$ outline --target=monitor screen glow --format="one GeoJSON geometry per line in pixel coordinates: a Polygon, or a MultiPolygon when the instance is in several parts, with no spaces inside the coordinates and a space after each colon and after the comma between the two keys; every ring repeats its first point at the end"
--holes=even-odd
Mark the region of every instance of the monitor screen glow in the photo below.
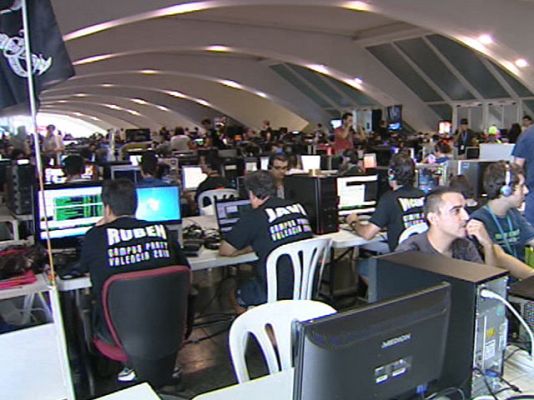
{"type": "Polygon", "coordinates": [[[355,212],[358,213],[370,213],[375,211],[377,195],[377,183],[378,175],[373,175],[371,176],[357,176],[337,177],[337,186],[339,201],[338,211],[339,215],[348,215],[355,212]]]}
{"type": "Polygon", "coordinates": [[[315,170],[320,170],[321,168],[321,156],[319,155],[302,155],[301,158],[302,169],[306,171],[315,170]]]}
{"type": "Polygon", "coordinates": [[[202,172],[202,168],[199,166],[183,166],[182,169],[183,188],[186,190],[196,190],[200,183],[204,181],[208,176],[202,172]]]}
{"type": "Polygon", "coordinates": [[[160,186],[156,187],[147,187],[137,188],[138,205],[135,218],[153,222],[179,223],[181,220],[180,195],[178,186],[160,186]]]}

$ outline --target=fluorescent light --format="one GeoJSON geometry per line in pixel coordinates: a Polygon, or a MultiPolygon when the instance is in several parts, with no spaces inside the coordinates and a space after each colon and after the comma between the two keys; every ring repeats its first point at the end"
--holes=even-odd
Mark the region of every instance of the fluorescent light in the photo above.
{"type": "Polygon", "coordinates": [[[263,92],[257,91],[256,90],[255,94],[263,98],[268,98],[267,94],[263,92]]]}
{"type": "Polygon", "coordinates": [[[356,83],[357,85],[361,85],[363,83],[362,79],[358,78],[354,78],[353,80],[355,84],[356,83]]]}
{"type": "Polygon", "coordinates": [[[320,73],[325,74],[329,74],[329,70],[328,69],[325,65],[319,64],[311,64],[307,65],[308,68],[320,73]]]}
{"type": "Polygon", "coordinates": [[[133,115],[136,116],[140,116],[142,115],[138,112],[134,110],[126,109],[124,111],[128,112],[128,113],[133,115]]]}
{"type": "Polygon", "coordinates": [[[200,104],[206,107],[211,107],[210,103],[205,100],[201,99],[192,99],[199,104],[200,104]]]}
{"type": "Polygon", "coordinates": [[[487,34],[482,34],[478,37],[478,41],[483,44],[486,45],[492,44],[493,43],[493,39],[491,35],[487,34]]]}
{"type": "Polygon", "coordinates": [[[150,69],[144,69],[139,71],[140,73],[145,74],[151,75],[152,74],[157,74],[161,72],[156,70],[150,69]]]}
{"type": "Polygon", "coordinates": [[[165,93],[171,96],[179,98],[186,98],[188,97],[184,94],[180,92],[176,91],[172,91],[168,90],[170,91],[165,91],[165,93]]]}
{"type": "Polygon", "coordinates": [[[367,3],[363,1],[346,1],[348,2],[343,2],[341,6],[344,8],[356,11],[369,11],[371,10],[371,6],[367,3]]]}
{"type": "Polygon", "coordinates": [[[227,52],[231,51],[231,48],[221,45],[213,45],[205,47],[207,48],[204,49],[208,51],[219,52],[227,52]]]}
{"type": "Polygon", "coordinates": [[[79,60],[73,62],[73,65],[82,65],[101,61],[114,57],[114,55],[112,54],[105,54],[103,55],[98,55],[89,57],[79,60]]]}
{"type": "Polygon", "coordinates": [[[189,3],[180,4],[161,9],[153,12],[149,13],[152,18],[159,17],[176,15],[200,11],[213,7],[215,5],[211,2],[193,2],[189,3]]]}
{"type": "Polygon", "coordinates": [[[73,97],[87,97],[88,95],[84,93],[78,93],[73,95],[75,96],[73,97]]]}
{"type": "Polygon", "coordinates": [[[521,58],[518,59],[514,61],[515,65],[520,68],[524,68],[528,66],[529,65],[527,61],[525,59],[521,58]]]}
{"type": "Polygon", "coordinates": [[[145,101],[145,100],[137,98],[133,99],[131,99],[131,101],[141,105],[146,105],[149,103],[145,101]]]}
{"type": "Polygon", "coordinates": [[[237,82],[230,80],[219,80],[220,83],[228,87],[234,88],[237,89],[242,89],[243,87],[242,85],[237,82]]]}
{"type": "Polygon", "coordinates": [[[114,104],[103,104],[103,106],[107,107],[114,110],[122,110],[123,108],[114,104]]]}
{"type": "Polygon", "coordinates": [[[170,111],[170,109],[164,106],[159,105],[155,105],[155,107],[163,111],[170,111]]]}
{"type": "Polygon", "coordinates": [[[99,86],[108,88],[110,87],[114,87],[115,85],[107,83],[103,84],[102,84],[99,86]]]}

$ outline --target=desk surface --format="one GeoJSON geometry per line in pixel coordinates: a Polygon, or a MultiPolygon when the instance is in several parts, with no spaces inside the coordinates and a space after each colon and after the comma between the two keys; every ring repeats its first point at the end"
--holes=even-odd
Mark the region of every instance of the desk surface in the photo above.
{"type": "MultiPolygon", "coordinates": [[[[250,253],[234,257],[230,257],[220,256],[217,250],[210,250],[202,247],[197,257],[190,257],[188,258],[192,271],[197,271],[206,269],[226,266],[251,262],[257,260],[256,254],[250,253]]],[[[383,240],[383,236],[381,233],[371,240],[366,240],[355,234],[344,230],[338,232],[322,235],[324,237],[332,238],[332,247],[336,249],[346,248],[365,245],[371,243],[379,242],[383,240]]],[[[74,278],[76,279],[64,280],[58,278],[58,290],[63,291],[77,290],[90,287],[91,286],[89,277],[74,278]]],[[[184,228],[195,223],[205,229],[217,229],[216,217],[212,216],[199,216],[197,217],[184,218],[184,228]]]]}
{"type": "Polygon", "coordinates": [[[0,290],[0,300],[3,300],[22,296],[26,296],[31,294],[40,292],[48,290],[48,279],[45,273],[36,274],[37,281],[31,284],[23,285],[8,289],[4,289],[0,290]]]}
{"type": "Polygon", "coordinates": [[[121,390],[117,392],[101,397],[95,400],[160,400],[160,398],[149,385],[148,383],[144,383],[125,389],[121,390]]]}
{"type": "MultiPolygon", "coordinates": [[[[197,396],[192,400],[268,400],[272,399],[283,400],[292,400],[293,382],[293,369],[266,376],[241,384],[234,385],[197,396]]],[[[505,362],[504,378],[521,389],[524,394],[534,392],[534,362],[524,350],[516,353],[509,359],[505,362]]],[[[500,400],[510,397],[514,392],[510,391],[506,391],[497,396],[500,400]]],[[[510,354],[507,350],[506,354],[510,354]]]]}

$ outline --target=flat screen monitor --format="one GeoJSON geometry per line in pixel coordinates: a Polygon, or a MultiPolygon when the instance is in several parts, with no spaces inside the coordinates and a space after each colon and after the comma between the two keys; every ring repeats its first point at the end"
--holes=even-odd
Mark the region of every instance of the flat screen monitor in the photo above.
{"type": "Polygon", "coordinates": [[[258,163],[256,158],[246,158],[245,161],[245,172],[253,172],[257,171],[258,167],[258,163]]]}
{"type": "Polygon", "coordinates": [[[44,202],[40,190],[37,197],[38,209],[38,222],[37,227],[38,237],[41,241],[46,239],[46,232],[45,225],[47,220],[50,235],[50,239],[58,239],[79,237],[84,235],[103,215],[103,207],[101,197],[101,188],[100,184],[92,184],[83,185],[79,184],[70,186],[64,185],[44,188],[44,202]]]}
{"type": "Polygon", "coordinates": [[[483,160],[494,161],[498,161],[503,160],[512,162],[514,157],[512,155],[512,151],[514,147],[514,144],[502,143],[503,144],[495,143],[480,143],[480,153],[479,158],[483,160]]]}
{"type": "Polygon", "coordinates": [[[364,169],[376,169],[377,167],[377,163],[376,154],[374,153],[365,153],[363,157],[363,163],[364,169]]]}
{"type": "Polygon", "coordinates": [[[486,169],[490,164],[494,163],[494,161],[468,160],[458,160],[458,166],[457,175],[464,175],[467,179],[474,191],[474,195],[475,199],[483,197],[486,195],[484,188],[483,181],[484,173],[486,169]]]}
{"type": "Polygon", "coordinates": [[[438,122],[438,133],[440,134],[444,134],[448,135],[452,133],[452,125],[451,121],[443,120],[438,122]]]}
{"type": "Polygon", "coordinates": [[[296,322],[297,344],[295,365],[293,400],[351,399],[366,400],[387,400],[416,394],[417,388],[439,379],[443,368],[450,311],[450,284],[443,284],[400,297],[349,311],[302,322],[296,322]]]}
{"type": "Polygon", "coordinates": [[[302,155],[301,157],[301,161],[302,169],[306,171],[315,170],[320,170],[321,168],[321,156],[319,155],[302,155]]]}
{"type": "Polygon", "coordinates": [[[378,175],[371,175],[369,176],[357,176],[337,177],[337,186],[339,201],[338,212],[340,216],[347,215],[352,213],[365,214],[375,212],[378,192],[378,175]]]}
{"type": "Polygon", "coordinates": [[[447,185],[448,181],[446,174],[447,170],[447,164],[417,164],[416,167],[416,175],[417,187],[424,192],[428,193],[439,186],[443,186],[447,185]]]}
{"type": "Polygon", "coordinates": [[[228,158],[237,158],[238,155],[237,150],[237,149],[221,149],[223,150],[219,150],[218,153],[219,158],[223,159],[228,158]]]}
{"type": "Polygon", "coordinates": [[[62,168],[58,167],[49,167],[45,168],[45,184],[60,184],[65,182],[66,178],[62,168]]]}
{"type": "Polygon", "coordinates": [[[111,179],[118,179],[123,178],[127,179],[131,181],[135,184],[139,183],[142,179],[140,168],[138,166],[128,165],[112,165],[111,168],[111,179]]]}
{"type": "Polygon", "coordinates": [[[204,181],[208,176],[202,172],[202,168],[199,166],[182,166],[181,170],[182,178],[182,186],[184,190],[196,190],[200,183],[204,181]]]}
{"type": "Polygon", "coordinates": [[[129,155],[129,161],[130,161],[132,165],[137,166],[139,165],[141,161],[142,155],[129,155]]]}
{"type": "Polygon", "coordinates": [[[466,159],[470,160],[473,159],[479,159],[480,157],[480,148],[478,147],[466,147],[465,155],[466,159]]]}
{"type": "Polygon", "coordinates": [[[402,130],[402,105],[393,105],[386,108],[387,117],[388,129],[391,131],[398,131],[402,130]]]}
{"type": "Polygon", "coordinates": [[[330,125],[331,125],[333,129],[337,129],[337,128],[341,127],[342,123],[341,119],[334,119],[330,120],[330,125]]]}
{"type": "Polygon", "coordinates": [[[159,186],[157,187],[143,187],[137,188],[138,206],[135,214],[136,218],[152,222],[160,222],[170,224],[176,224],[181,222],[180,192],[178,186],[159,186]]]}
{"type": "Polygon", "coordinates": [[[260,169],[263,170],[268,170],[269,168],[269,161],[270,157],[268,156],[263,156],[261,157],[260,158],[260,169]]]}
{"type": "Polygon", "coordinates": [[[238,200],[220,201],[216,201],[215,206],[217,221],[219,230],[223,238],[230,232],[232,228],[238,221],[241,216],[252,209],[250,200],[238,200]]]}
{"type": "Polygon", "coordinates": [[[151,141],[151,134],[150,129],[146,128],[138,128],[134,129],[127,129],[125,130],[126,138],[127,142],[142,142],[151,141]]]}

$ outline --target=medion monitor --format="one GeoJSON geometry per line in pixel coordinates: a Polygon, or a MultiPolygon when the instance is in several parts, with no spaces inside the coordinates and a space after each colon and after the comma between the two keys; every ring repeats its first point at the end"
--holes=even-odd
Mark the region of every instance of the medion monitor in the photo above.
{"type": "Polygon", "coordinates": [[[160,222],[168,224],[176,224],[181,223],[181,211],[179,186],[168,186],[146,187],[137,188],[138,206],[135,214],[136,218],[152,222],[160,222]]]}
{"type": "Polygon", "coordinates": [[[370,175],[368,176],[357,176],[337,177],[337,186],[339,201],[338,210],[339,216],[348,215],[352,213],[365,214],[375,212],[378,192],[378,175],[370,175]]]}
{"type": "Polygon", "coordinates": [[[349,311],[302,322],[296,322],[297,345],[296,349],[293,400],[355,399],[362,400],[388,400],[423,394],[427,384],[440,379],[446,349],[450,304],[450,284],[443,283],[436,286],[400,297],[349,311]]]}
{"type": "Polygon", "coordinates": [[[207,178],[206,174],[202,172],[202,168],[199,166],[182,166],[181,169],[182,182],[182,186],[184,190],[196,190],[199,185],[207,178]]]}
{"type": "Polygon", "coordinates": [[[58,185],[45,188],[44,193],[44,201],[40,190],[37,195],[38,213],[37,233],[40,240],[46,240],[46,229],[45,225],[47,220],[49,231],[50,239],[76,238],[84,235],[103,215],[103,206],[101,198],[101,184],[85,184],[67,185],[58,185]]]}

